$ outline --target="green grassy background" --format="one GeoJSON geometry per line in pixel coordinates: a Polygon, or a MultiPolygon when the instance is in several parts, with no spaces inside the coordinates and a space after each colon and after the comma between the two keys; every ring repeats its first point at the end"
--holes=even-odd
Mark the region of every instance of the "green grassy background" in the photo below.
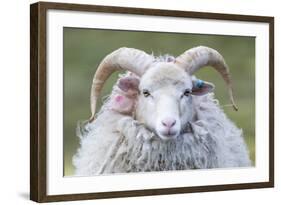
{"type": "MultiPolygon", "coordinates": [[[[209,46],[219,51],[224,57],[230,68],[234,84],[234,92],[239,111],[235,112],[231,107],[224,107],[225,112],[238,126],[243,129],[245,139],[249,148],[252,161],[255,162],[255,38],[251,37],[228,36],[214,35],[184,34],[147,32],[118,31],[89,29],[64,28],[63,36],[64,40],[63,48],[64,64],[64,151],[64,175],[69,176],[73,174],[72,158],[79,146],[79,141],[75,131],[78,120],[87,120],[90,116],[90,89],[93,76],[98,65],[105,56],[114,50],[120,47],[131,47],[140,49],[155,55],[168,54],[178,56],[186,50],[199,45],[209,46]]],[[[224,82],[217,72],[212,69],[202,69],[195,76],[214,83],[216,87],[215,94],[221,105],[229,104],[228,94],[224,82]]],[[[103,95],[109,93],[117,78],[117,72],[107,82],[103,90],[103,95]]]]}

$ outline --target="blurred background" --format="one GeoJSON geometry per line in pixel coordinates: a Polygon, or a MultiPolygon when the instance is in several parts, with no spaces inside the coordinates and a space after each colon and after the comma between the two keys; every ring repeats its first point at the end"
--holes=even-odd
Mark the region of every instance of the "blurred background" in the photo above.
{"type": "MultiPolygon", "coordinates": [[[[93,76],[98,65],[106,55],[121,47],[131,47],[143,50],[154,55],[159,55],[170,54],[174,56],[178,56],[186,50],[193,47],[200,45],[208,46],[217,50],[222,54],[229,66],[233,81],[234,93],[239,110],[236,112],[230,107],[223,107],[226,113],[229,117],[237,126],[243,130],[245,140],[249,149],[251,159],[255,165],[255,37],[250,37],[211,35],[189,34],[144,32],[88,29],[70,28],[64,28],[63,35],[64,89],[64,147],[64,176],[73,176],[74,170],[72,163],[72,158],[79,147],[79,140],[76,134],[77,121],[85,120],[89,118],[91,114],[90,109],[90,90],[93,76]]],[[[195,75],[204,80],[214,83],[216,87],[215,91],[215,95],[222,106],[230,103],[225,85],[222,79],[217,72],[212,69],[202,69],[195,75]]],[[[104,96],[109,93],[119,74],[115,72],[110,78],[104,87],[102,94],[104,96]]],[[[97,106],[100,107],[101,101],[97,106]]]]}

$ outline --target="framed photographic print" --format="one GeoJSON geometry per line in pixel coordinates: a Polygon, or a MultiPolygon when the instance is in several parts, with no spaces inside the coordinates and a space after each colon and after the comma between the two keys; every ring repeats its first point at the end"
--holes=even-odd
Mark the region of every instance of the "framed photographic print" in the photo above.
{"type": "Polygon", "coordinates": [[[184,193],[274,187],[274,17],[178,11],[40,2],[31,5],[30,32],[31,91],[30,190],[31,201],[44,202],[184,193]]]}

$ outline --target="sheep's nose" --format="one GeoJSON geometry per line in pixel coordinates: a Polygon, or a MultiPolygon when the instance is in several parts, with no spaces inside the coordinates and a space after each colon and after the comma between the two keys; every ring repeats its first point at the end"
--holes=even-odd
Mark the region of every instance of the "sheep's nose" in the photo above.
{"type": "Polygon", "coordinates": [[[176,123],[176,120],[172,118],[167,118],[161,121],[162,125],[168,128],[172,128],[176,123]]]}

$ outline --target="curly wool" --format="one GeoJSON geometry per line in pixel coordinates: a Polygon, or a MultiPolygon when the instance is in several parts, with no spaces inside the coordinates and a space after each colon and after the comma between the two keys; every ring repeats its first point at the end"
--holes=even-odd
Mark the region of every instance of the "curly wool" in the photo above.
{"type": "Polygon", "coordinates": [[[191,169],[225,168],[232,167],[246,167],[251,165],[247,148],[243,138],[242,131],[235,126],[227,117],[219,106],[218,101],[214,99],[212,94],[202,96],[193,96],[196,116],[193,122],[189,122],[190,131],[179,136],[174,140],[164,141],[154,135],[151,139],[147,140],[136,137],[136,133],[130,133],[127,137],[116,131],[117,122],[125,116],[108,109],[106,101],[95,122],[79,128],[78,136],[80,137],[81,146],[73,159],[73,163],[75,167],[75,175],[86,176],[109,173],[139,172],[152,171],[186,170],[191,169]]]}

